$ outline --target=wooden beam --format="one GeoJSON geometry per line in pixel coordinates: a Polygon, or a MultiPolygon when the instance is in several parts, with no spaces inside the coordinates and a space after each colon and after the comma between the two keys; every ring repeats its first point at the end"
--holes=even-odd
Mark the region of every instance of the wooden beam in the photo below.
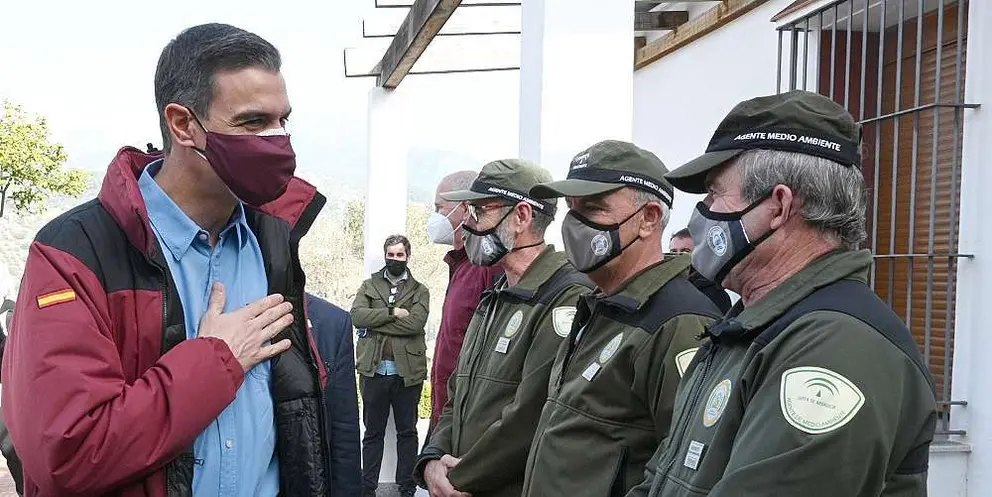
{"type": "Polygon", "coordinates": [[[666,30],[670,30],[689,21],[689,15],[688,11],[660,11],[658,12],[635,12],[634,25],[634,31],[666,30]]]}
{"type": "Polygon", "coordinates": [[[400,27],[377,67],[379,74],[376,85],[386,88],[396,88],[407,74],[459,5],[462,0],[416,0],[400,27]]]}
{"type": "Polygon", "coordinates": [[[639,49],[635,56],[635,70],[640,69],[716,30],[765,3],[768,0],[723,0],[719,6],[713,8],[679,27],[674,31],[654,41],[639,49]]]}
{"type": "Polygon", "coordinates": [[[645,36],[635,36],[634,39],[634,52],[636,58],[637,51],[641,48],[645,46],[647,42],[645,36]]]}
{"type": "Polygon", "coordinates": [[[648,0],[635,0],[635,12],[649,12],[654,8],[661,4],[661,2],[656,0],[646,1],[648,0]]]}

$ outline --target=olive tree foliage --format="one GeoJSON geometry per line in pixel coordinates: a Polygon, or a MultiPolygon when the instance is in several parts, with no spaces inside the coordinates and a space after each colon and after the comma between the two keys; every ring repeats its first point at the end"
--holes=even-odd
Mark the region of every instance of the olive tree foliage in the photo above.
{"type": "Polygon", "coordinates": [[[45,211],[49,198],[55,195],[78,197],[84,193],[89,183],[90,174],[82,170],[65,168],[67,156],[62,145],[52,141],[46,120],[39,116],[30,116],[19,106],[5,100],[3,104],[3,112],[0,116],[0,218],[5,214],[8,202],[20,213],[40,213],[45,211]]]}

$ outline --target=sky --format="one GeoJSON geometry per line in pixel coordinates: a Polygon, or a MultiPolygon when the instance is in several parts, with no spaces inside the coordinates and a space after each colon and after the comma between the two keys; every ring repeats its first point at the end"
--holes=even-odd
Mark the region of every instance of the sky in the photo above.
{"type": "MultiPolygon", "coordinates": [[[[4,28],[0,29],[0,99],[7,98],[48,119],[54,139],[66,146],[70,167],[102,171],[122,145],[161,144],[153,93],[153,74],[161,49],[184,28],[207,22],[224,22],[252,31],[273,43],[283,55],[283,71],[294,110],[290,127],[301,173],[364,188],[368,92],[374,85],[372,78],[344,78],[342,49],[362,46],[361,21],[374,7],[374,0],[282,1],[236,0],[138,2],[117,0],[12,2],[2,0],[4,28]]],[[[410,128],[411,166],[418,174],[410,174],[411,187],[427,191],[444,173],[470,166],[477,168],[489,160],[517,154],[517,72],[452,75],[410,76],[401,89],[415,96],[414,123],[410,128]]]]}

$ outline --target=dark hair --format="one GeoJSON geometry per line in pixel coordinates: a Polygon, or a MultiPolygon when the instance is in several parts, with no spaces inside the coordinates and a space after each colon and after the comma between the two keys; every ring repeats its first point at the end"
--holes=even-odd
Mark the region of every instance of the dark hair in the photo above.
{"type": "Polygon", "coordinates": [[[409,241],[405,236],[401,235],[391,235],[385,239],[383,247],[384,253],[387,251],[388,247],[399,244],[403,245],[405,249],[408,258],[411,254],[411,245],[409,241]]]}
{"type": "Polygon", "coordinates": [[[252,33],[227,24],[211,23],[189,28],[183,31],[164,48],[159,59],[154,79],[154,91],[165,153],[171,152],[171,136],[165,119],[164,108],[171,103],[181,104],[191,109],[198,117],[207,118],[208,110],[212,101],[214,76],[219,72],[258,67],[277,73],[281,68],[281,57],[278,51],[271,43],[252,33]]]}
{"type": "Polygon", "coordinates": [[[691,238],[691,234],[688,228],[684,228],[674,233],[671,237],[671,239],[680,238],[691,238]]]}

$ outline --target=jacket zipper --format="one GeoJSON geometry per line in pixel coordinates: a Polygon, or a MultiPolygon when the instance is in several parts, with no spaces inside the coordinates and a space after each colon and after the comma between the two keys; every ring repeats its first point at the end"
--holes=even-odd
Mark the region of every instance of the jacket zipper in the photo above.
{"type": "Polygon", "coordinates": [[[676,426],[678,430],[677,435],[668,439],[677,444],[671,454],[671,458],[663,474],[656,476],[660,479],[667,478],[671,471],[681,451],[682,445],[682,440],[688,425],[685,418],[694,412],[707,377],[718,347],[716,343],[711,343],[711,346],[707,352],[703,366],[702,374],[698,381],[694,381],[690,395],[691,401],[686,404],[679,416],[678,422],[676,426]]]}
{"type": "MultiPolygon", "coordinates": [[[[495,312],[499,304],[499,291],[494,289],[492,296],[492,300],[483,319],[483,334],[481,338],[481,346],[478,342],[473,344],[476,347],[470,359],[468,383],[468,387],[464,395],[461,400],[459,411],[463,414],[471,393],[476,369],[482,354],[488,341],[491,326],[493,324],[495,312]]],[[[460,430],[452,430],[452,449],[458,448],[460,441],[460,430]]]]}

